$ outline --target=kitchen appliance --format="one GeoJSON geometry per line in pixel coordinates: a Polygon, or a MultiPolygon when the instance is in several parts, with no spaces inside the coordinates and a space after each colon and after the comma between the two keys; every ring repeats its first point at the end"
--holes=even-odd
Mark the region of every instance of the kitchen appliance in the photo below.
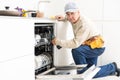
{"type": "Polygon", "coordinates": [[[101,69],[99,68],[95,68],[95,66],[93,66],[89,69],[83,74],[77,74],[77,70],[81,70],[82,68],[86,66],[87,65],[76,65],[72,64],[67,66],[55,66],[54,63],[54,56],[55,58],[54,54],[57,54],[56,51],[57,48],[53,46],[53,44],[51,42],[53,38],[53,35],[55,35],[55,23],[40,23],[39,22],[35,23],[34,33],[35,35],[35,50],[34,48],[35,52],[35,79],[38,80],[50,80],[48,79],[55,80],[52,78],[55,78],[57,80],[63,78],[67,80],[68,80],[68,77],[71,80],[71,79],[88,80],[92,79],[92,77],[101,69]]]}

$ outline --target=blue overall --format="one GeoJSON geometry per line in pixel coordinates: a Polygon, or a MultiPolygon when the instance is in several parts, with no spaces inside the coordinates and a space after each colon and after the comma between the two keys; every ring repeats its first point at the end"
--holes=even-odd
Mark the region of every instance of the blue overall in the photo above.
{"type": "MultiPolygon", "coordinates": [[[[94,64],[95,65],[97,65],[97,61],[98,57],[99,56],[104,52],[105,48],[106,47],[100,48],[91,49],[89,46],[85,45],[81,45],[80,47],[73,49],[72,48],[72,53],[74,61],[75,61],[75,64],[87,64],[87,67],[83,68],[82,70],[78,71],[78,74],[80,74],[84,72],[85,71],[94,64]]],[[[115,74],[115,66],[111,63],[106,65],[100,66],[101,70],[94,76],[94,78],[103,77],[108,75],[115,74]]]]}

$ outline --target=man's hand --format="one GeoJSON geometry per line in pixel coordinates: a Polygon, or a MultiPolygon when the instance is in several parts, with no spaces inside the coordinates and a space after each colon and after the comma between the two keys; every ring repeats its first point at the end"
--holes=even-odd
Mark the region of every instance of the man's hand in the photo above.
{"type": "Polygon", "coordinates": [[[57,15],[56,17],[55,15],[55,19],[57,19],[59,21],[64,21],[65,19],[65,17],[61,15],[57,15]]]}
{"type": "Polygon", "coordinates": [[[52,39],[52,44],[55,45],[56,45],[56,38],[52,39]]]}

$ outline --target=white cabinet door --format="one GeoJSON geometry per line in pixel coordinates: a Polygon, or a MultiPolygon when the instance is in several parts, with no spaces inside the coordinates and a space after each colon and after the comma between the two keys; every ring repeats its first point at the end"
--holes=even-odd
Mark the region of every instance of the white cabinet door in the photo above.
{"type": "Polygon", "coordinates": [[[33,55],[29,55],[21,57],[15,59],[0,63],[0,80],[35,80],[34,73],[34,65],[33,67],[34,63],[34,59],[33,61],[34,57],[34,53],[33,55]]]}
{"type": "Polygon", "coordinates": [[[33,54],[34,52],[34,47],[33,49],[34,43],[34,26],[33,22],[28,19],[16,18],[6,17],[8,18],[4,17],[0,17],[0,62],[8,61],[12,59],[18,58],[26,55],[33,54]]]}

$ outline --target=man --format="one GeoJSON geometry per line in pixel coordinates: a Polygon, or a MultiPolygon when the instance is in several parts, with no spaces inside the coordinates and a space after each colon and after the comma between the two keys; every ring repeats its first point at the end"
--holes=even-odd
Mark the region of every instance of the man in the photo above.
{"type": "MultiPolygon", "coordinates": [[[[72,48],[72,52],[73,58],[75,62],[75,64],[88,64],[87,67],[83,68],[83,70],[77,72],[79,73],[77,74],[82,73],[86,70],[91,66],[94,64],[95,65],[97,65],[97,60],[99,55],[100,56],[104,51],[105,50],[104,43],[103,39],[101,35],[95,28],[92,24],[92,23],[82,16],[81,15],[78,7],[74,2],[70,2],[65,5],[65,11],[66,15],[65,17],[58,15],[60,16],[56,16],[56,19],[59,21],[64,21],[68,20],[71,24],[73,29],[74,37],[72,40],[60,40],[56,38],[53,39],[52,42],[54,45],[58,45],[65,48],[72,48]]],[[[103,66],[100,66],[101,70],[94,76],[94,78],[103,77],[109,75],[113,75],[113,74],[117,76],[120,76],[120,69],[118,69],[117,64],[114,62],[103,66]]]]}

